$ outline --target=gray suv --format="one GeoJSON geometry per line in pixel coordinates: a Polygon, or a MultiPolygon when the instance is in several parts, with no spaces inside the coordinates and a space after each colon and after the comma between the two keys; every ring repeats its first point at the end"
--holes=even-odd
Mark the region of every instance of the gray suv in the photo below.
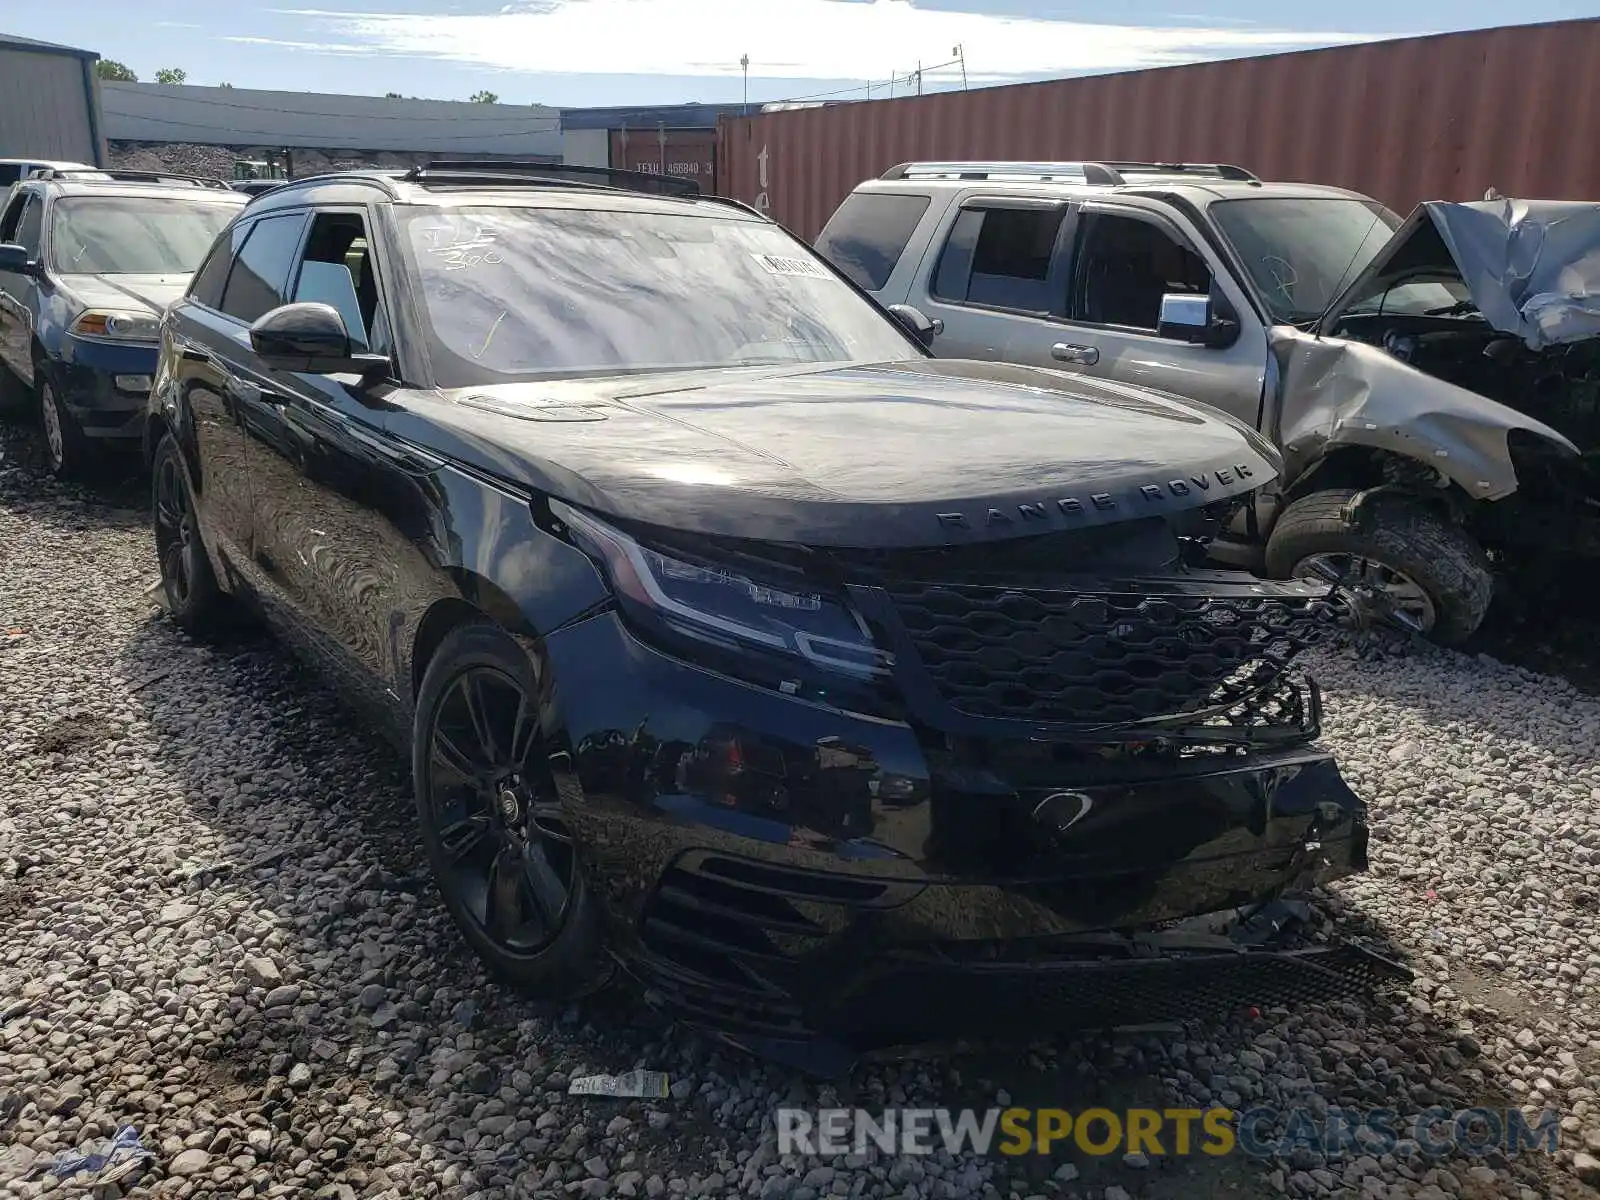
{"type": "MultiPolygon", "coordinates": [[[[1494,566],[1540,544],[1600,553],[1600,487],[1574,441],[1600,440],[1593,410],[1600,338],[1573,336],[1547,346],[1499,312],[1517,298],[1477,260],[1460,262],[1462,245],[1510,246],[1517,234],[1546,233],[1562,215],[1519,210],[1499,220],[1493,205],[1425,205],[1407,222],[1366,196],[1330,187],[1264,182],[1228,164],[1084,163],[906,163],[858,186],[828,222],[816,246],[835,266],[921,334],[937,356],[1034,364],[1162,390],[1214,406],[1261,431],[1284,450],[1287,470],[1213,547],[1214,557],[1274,576],[1337,578],[1369,599],[1373,612],[1449,644],[1463,640],[1479,626],[1491,600],[1494,566]],[[1482,298],[1501,284],[1503,306],[1482,298]]],[[[1171,485],[1203,489],[1211,482],[1198,478],[1171,485]]]]}

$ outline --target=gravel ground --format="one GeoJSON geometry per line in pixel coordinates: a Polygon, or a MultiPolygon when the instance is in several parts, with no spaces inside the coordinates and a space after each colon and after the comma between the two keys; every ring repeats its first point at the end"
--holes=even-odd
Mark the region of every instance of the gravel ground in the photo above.
{"type": "Polygon", "coordinates": [[[207,648],[183,638],[146,597],[154,564],[140,487],[64,490],[37,477],[31,447],[12,430],[0,443],[0,929],[0,1197],[78,1189],[24,1179],[31,1165],[134,1122],[156,1157],[126,1194],[221,1197],[745,1196],[814,1200],[824,1196],[1169,1198],[1201,1196],[1593,1197],[1600,1178],[1600,766],[1600,703],[1560,681],[1482,659],[1426,650],[1397,655],[1346,647],[1323,656],[1331,745],[1376,815],[1374,870],[1317,899],[1326,925],[1389,943],[1427,977],[1364,1003],[1236,1017],[1167,1034],[1088,1039],[1007,1051],[968,1049],[861,1067],[847,1080],[828,1085],[724,1051],[661,1021],[618,993],[566,1011],[530,1003],[487,983],[452,931],[421,872],[401,765],[271,643],[255,635],[207,648]],[[933,1158],[786,1162],[776,1157],[770,1113],[777,1104],[1163,1106],[1178,1103],[1387,1106],[1407,1117],[1432,1104],[1549,1107],[1563,1113],[1561,1153],[1430,1162],[1404,1153],[1334,1158],[1034,1161],[933,1158]],[[642,1065],[669,1072],[673,1098],[659,1102],[579,1100],[564,1094],[570,1076],[642,1065]]]}

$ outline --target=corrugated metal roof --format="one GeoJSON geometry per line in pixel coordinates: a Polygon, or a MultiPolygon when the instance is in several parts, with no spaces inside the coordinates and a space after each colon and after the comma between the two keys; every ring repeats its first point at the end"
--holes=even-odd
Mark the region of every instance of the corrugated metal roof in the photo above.
{"type": "Polygon", "coordinates": [[[740,115],[744,106],[737,104],[707,104],[689,103],[680,105],[571,108],[561,110],[562,128],[567,129],[612,129],[666,126],[670,129],[714,128],[721,117],[740,115]]]}
{"type": "Polygon", "coordinates": [[[120,141],[183,142],[209,145],[378,150],[418,152],[520,154],[557,157],[561,154],[560,110],[540,105],[525,106],[229,88],[104,81],[101,90],[107,138],[120,141]]]}
{"type": "Polygon", "coordinates": [[[839,105],[725,120],[720,131],[719,188],[750,203],[764,196],[772,216],[810,240],[854,185],[902,161],[967,159],[1212,161],[1237,163],[1266,179],[1339,185],[1373,196],[1404,213],[1424,199],[1479,199],[1490,186],[1509,196],[1600,199],[1600,159],[1590,150],[1600,139],[1600,20],[1592,18],[1114,74],[839,105]]]}
{"type": "Polygon", "coordinates": [[[8,34],[0,33],[0,48],[17,49],[47,53],[62,54],[91,59],[97,59],[101,56],[94,51],[8,34]]]}

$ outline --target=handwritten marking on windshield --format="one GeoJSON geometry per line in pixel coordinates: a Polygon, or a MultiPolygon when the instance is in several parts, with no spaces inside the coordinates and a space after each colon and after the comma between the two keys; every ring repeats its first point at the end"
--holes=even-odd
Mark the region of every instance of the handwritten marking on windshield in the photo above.
{"type": "Polygon", "coordinates": [[[429,240],[428,253],[441,257],[447,271],[464,270],[481,264],[498,265],[504,261],[502,256],[493,248],[496,244],[494,234],[472,223],[465,238],[458,229],[430,227],[423,230],[429,240]],[[443,241],[447,237],[453,237],[452,241],[443,241]]]}
{"type": "Polygon", "coordinates": [[[475,360],[481,359],[486,352],[498,329],[506,316],[506,312],[502,310],[493,323],[482,345],[473,355],[475,360]]]}

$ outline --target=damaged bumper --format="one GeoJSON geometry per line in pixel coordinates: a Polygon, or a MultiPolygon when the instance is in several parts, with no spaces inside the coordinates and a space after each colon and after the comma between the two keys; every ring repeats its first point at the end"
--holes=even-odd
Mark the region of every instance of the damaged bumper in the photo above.
{"type": "MultiPolygon", "coordinates": [[[[914,711],[897,720],[860,716],[718,675],[644,644],[608,612],[551,635],[544,648],[563,682],[561,708],[573,755],[558,785],[612,927],[612,946],[654,999],[688,1021],[743,1039],[802,1043],[822,1037],[855,1048],[1004,1029],[1008,1034],[1179,1019],[1230,1006],[1317,999],[1366,986],[1375,968],[1348,948],[1294,953],[1188,936],[1167,927],[1195,915],[1248,906],[1367,867],[1366,810],[1328,756],[1301,744],[1245,754],[1238,746],[1155,765],[1095,766],[1040,737],[984,741],[987,751],[952,752],[958,739],[927,726],[914,711]]],[[[1008,716],[954,691],[932,674],[921,712],[992,733],[1008,716]]],[[[1050,712],[1011,727],[1043,729],[1068,713],[1050,712]]]]}

